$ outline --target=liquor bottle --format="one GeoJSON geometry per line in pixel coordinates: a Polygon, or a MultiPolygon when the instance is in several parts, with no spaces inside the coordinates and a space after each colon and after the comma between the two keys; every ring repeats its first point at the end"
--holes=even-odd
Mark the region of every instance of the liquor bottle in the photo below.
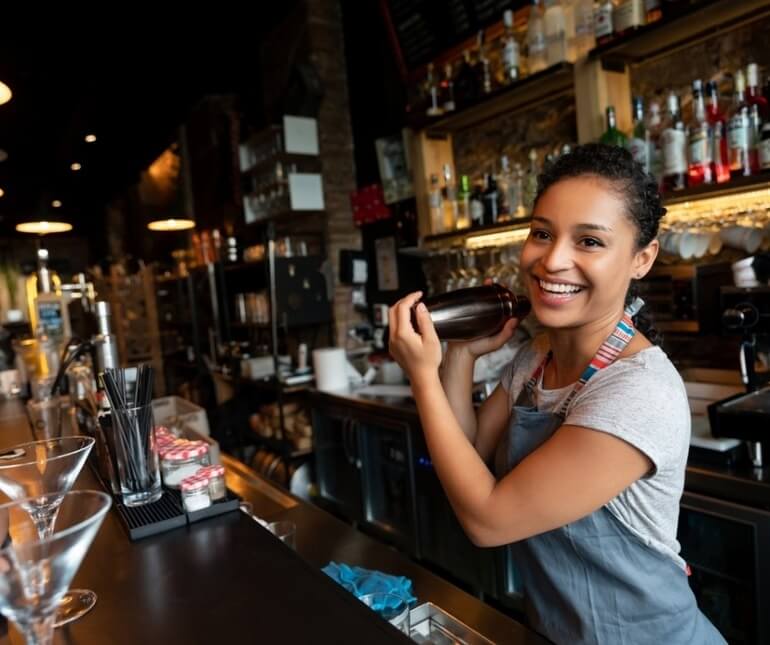
{"type": "Polygon", "coordinates": [[[650,101],[646,124],[650,145],[650,150],[649,154],[650,164],[650,172],[660,185],[662,179],[662,162],[661,136],[663,128],[663,124],[660,112],[660,104],[656,101],[650,101]]]}
{"type": "Polygon", "coordinates": [[[460,185],[457,196],[457,229],[463,229],[471,227],[470,202],[470,187],[468,175],[462,175],[460,179],[460,185]]]}
{"type": "Polygon", "coordinates": [[[524,171],[519,163],[514,163],[513,170],[513,178],[511,186],[509,188],[509,202],[510,214],[513,219],[524,217],[527,215],[524,205],[524,171]]]}
{"type": "Polygon", "coordinates": [[[500,214],[499,221],[504,221],[511,218],[516,202],[511,200],[511,191],[514,190],[514,178],[508,157],[504,154],[501,158],[501,170],[497,179],[497,183],[499,194],[499,206],[500,214]]]}
{"type": "Polygon", "coordinates": [[[478,96],[477,77],[471,52],[468,48],[463,51],[463,57],[459,65],[454,82],[455,101],[458,106],[465,106],[473,103],[477,100],[478,96]]]}
{"type": "Polygon", "coordinates": [[[625,147],[627,146],[627,138],[617,127],[615,110],[613,106],[606,107],[607,128],[600,138],[601,143],[614,146],[625,147]]]}
{"type": "Polygon", "coordinates": [[[752,174],[757,174],[760,168],[758,159],[759,143],[761,138],[762,120],[760,113],[760,107],[756,102],[750,106],[749,119],[749,158],[752,171],[752,174]]]}
{"type": "Polygon", "coordinates": [[[483,186],[481,181],[474,181],[474,187],[469,199],[471,224],[472,227],[479,227],[484,225],[484,209],[483,186]]]}
{"type": "Polygon", "coordinates": [[[433,173],[430,177],[430,188],[428,196],[429,207],[431,228],[431,232],[435,234],[444,232],[443,219],[442,192],[439,183],[439,177],[433,173]]]}
{"type": "Polygon", "coordinates": [[[543,16],[542,0],[532,0],[529,16],[527,39],[528,47],[528,58],[529,74],[534,74],[547,68],[546,55],[547,48],[543,16]]]}
{"type": "Polygon", "coordinates": [[[572,7],[574,26],[574,45],[569,49],[574,51],[575,59],[583,58],[589,51],[595,47],[596,41],[594,31],[594,15],[593,0],[573,0],[572,7]]]}
{"type": "Polygon", "coordinates": [[[599,46],[610,41],[613,36],[613,12],[614,8],[612,0],[599,0],[595,13],[595,20],[594,29],[596,41],[599,46]]]}
{"type": "Polygon", "coordinates": [[[664,192],[686,189],[687,165],[687,155],[686,151],[687,143],[686,131],[681,115],[679,97],[672,91],[668,97],[667,105],[668,111],[661,138],[661,142],[663,167],[662,188],[664,192]]]}
{"type": "Polygon", "coordinates": [[[688,146],[689,152],[688,175],[687,184],[691,187],[703,184],[711,184],[714,180],[713,174],[711,133],[706,114],[705,103],[702,90],[702,82],[698,78],[692,82],[693,100],[693,115],[688,127],[688,146]]]}
{"type": "Polygon", "coordinates": [[[646,15],[643,0],[617,0],[613,12],[613,30],[614,36],[619,37],[627,35],[644,24],[646,15]]]}
{"type": "Polygon", "coordinates": [[[513,28],[514,24],[514,16],[512,10],[506,10],[503,15],[504,33],[502,40],[502,73],[501,84],[507,85],[520,79],[520,57],[519,46],[514,34],[513,28]]]}
{"type": "Polygon", "coordinates": [[[730,111],[727,134],[731,177],[749,176],[752,174],[751,155],[750,111],[748,105],[745,101],[745,79],[742,71],[738,70],[735,75],[734,86],[733,104],[730,111]]]}
{"type": "Polygon", "coordinates": [[[758,161],[761,170],[765,171],[770,170],[770,122],[766,122],[762,128],[761,135],[758,147],[758,161]]]}
{"type": "Polygon", "coordinates": [[[544,22],[544,26],[546,41],[546,65],[549,67],[558,64],[567,60],[567,45],[566,20],[564,8],[560,0],[545,0],[544,22]]]}
{"type": "Polygon", "coordinates": [[[747,66],[746,75],[746,92],[745,99],[749,106],[758,105],[759,109],[759,116],[763,122],[770,118],[768,111],[768,99],[763,95],[759,86],[759,75],[757,63],[751,63],[747,66]]]}
{"type": "Polygon", "coordinates": [[[425,113],[429,116],[440,116],[443,112],[443,111],[439,103],[439,84],[436,77],[433,63],[428,63],[427,68],[427,76],[425,84],[427,96],[428,96],[428,107],[425,113]]]}
{"type": "MultiPolygon", "coordinates": [[[[496,335],[512,317],[521,320],[531,312],[531,303],[525,295],[516,295],[498,283],[488,285],[460,289],[424,298],[420,301],[426,306],[438,336],[441,340],[468,340],[496,335]]],[[[415,330],[419,332],[419,327],[416,320],[416,312],[413,307],[411,314],[411,320],[415,330]]]]}
{"type": "Polygon", "coordinates": [[[498,222],[499,212],[499,194],[495,178],[492,173],[485,174],[485,188],[483,194],[483,204],[484,210],[483,221],[484,225],[490,225],[498,222]]]}
{"type": "Polygon", "coordinates": [[[729,181],[730,177],[730,167],[727,137],[727,127],[725,115],[720,108],[720,102],[717,82],[709,81],[706,85],[706,115],[710,128],[712,140],[711,145],[712,175],[717,184],[729,181]]]}
{"type": "Polygon", "coordinates": [[[531,214],[537,193],[538,180],[539,172],[537,151],[533,147],[528,154],[529,166],[524,179],[524,184],[523,199],[525,212],[527,215],[531,214]]]}
{"type": "Polygon", "coordinates": [[[443,167],[444,185],[442,192],[443,224],[444,230],[448,232],[457,229],[458,214],[457,191],[453,178],[451,166],[445,163],[443,167]]]}
{"type": "Polygon", "coordinates": [[[477,45],[478,55],[476,68],[477,76],[477,83],[480,95],[488,94],[493,90],[492,83],[491,68],[489,59],[487,55],[484,37],[484,29],[478,31],[477,38],[477,45]]]}
{"type": "Polygon", "coordinates": [[[440,84],[440,104],[444,113],[455,112],[456,106],[454,92],[454,87],[453,72],[451,63],[447,62],[444,66],[444,76],[440,84]]]}
{"type": "Polygon", "coordinates": [[[630,138],[628,140],[628,148],[634,160],[644,168],[645,172],[649,173],[651,169],[650,156],[651,152],[650,147],[650,138],[644,118],[643,98],[639,97],[634,97],[632,102],[633,118],[633,126],[630,138]]]}
{"type": "Polygon", "coordinates": [[[646,24],[650,24],[659,20],[662,18],[661,0],[645,0],[646,24]]]}

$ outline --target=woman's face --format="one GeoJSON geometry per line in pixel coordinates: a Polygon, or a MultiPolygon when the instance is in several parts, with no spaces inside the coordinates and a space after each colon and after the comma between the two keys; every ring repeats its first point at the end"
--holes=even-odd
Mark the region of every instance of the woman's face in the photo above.
{"type": "Polygon", "coordinates": [[[602,178],[586,176],[560,180],[549,188],[539,199],[534,210],[530,233],[521,253],[521,269],[529,288],[534,312],[541,324],[550,328],[573,328],[616,317],[623,304],[630,280],[645,275],[657,256],[657,240],[641,251],[636,250],[636,227],[624,213],[625,203],[602,178]]]}

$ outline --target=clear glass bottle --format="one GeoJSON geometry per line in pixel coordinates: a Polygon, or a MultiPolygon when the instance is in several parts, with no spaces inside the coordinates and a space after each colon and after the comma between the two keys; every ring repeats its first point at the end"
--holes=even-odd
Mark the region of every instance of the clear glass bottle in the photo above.
{"type": "Polygon", "coordinates": [[[498,190],[500,195],[499,204],[500,215],[498,219],[502,221],[509,219],[512,207],[510,202],[511,188],[513,181],[513,177],[508,157],[504,154],[501,158],[501,169],[497,179],[498,190]]]}
{"type": "Polygon", "coordinates": [[[667,98],[667,114],[661,138],[663,165],[662,190],[666,192],[681,190],[687,187],[687,139],[686,130],[681,115],[679,97],[672,91],[667,98]]]}
{"type": "Polygon", "coordinates": [[[646,125],[650,143],[650,151],[649,155],[650,163],[650,172],[660,184],[662,178],[662,154],[660,136],[661,138],[663,123],[661,116],[660,106],[657,101],[651,101],[648,108],[648,112],[646,120],[646,125]]]}
{"type": "Polygon", "coordinates": [[[546,65],[549,67],[558,64],[567,60],[567,45],[566,20],[564,8],[560,0],[545,0],[544,23],[546,42],[546,65]]]}
{"type": "Polygon", "coordinates": [[[597,44],[601,45],[610,41],[613,36],[613,16],[614,6],[612,0],[599,0],[595,12],[594,32],[597,44]]]}
{"type": "Polygon", "coordinates": [[[742,70],[738,70],[735,74],[733,103],[728,122],[728,143],[731,177],[749,176],[752,174],[751,153],[751,144],[750,111],[749,106],[745,100],[745,80],[742,70]]]}
{"type": "Polygon", "coordinates": [[[570,49],[574,49],[575,59],[583,58],[596,44],[594,29],[594,11],[593,0],[573,0],[572,5],[572,10],[574,26],[574,46],[570,49]]]}
{"type": "Polygon", "coordinates": [[[443,229],[448,232],[456,229],[458,217],[457,200],[457,189],[453,178],[451,166],[445,163],[443,167],[444,185],[442,192],[443,224],[443,229]]]}
{"type": "Polygon", "coordinates": [[[484,225],[484,212],[483,183],[478,180],[474,182],[474,187],[470,197],[470,209],[471,225],[474,227],[479,227],[484,225]]]}
{"type": "Polygon", "coordinates": [[[542,0],[532,0],[529,16],[527,37],[528,51],[528,62],[529,74],[534,74],[547,68],[546,53],[547,48],[543,14],[542,0]]]}
{"type": "Polygon", "coordinates": [[[615,36],[619,37],[627,35],[636,29],[644,25],[645,21],[646,13],[644,5],[644,0],[617,0],[613,12],[613,31],[615,36]]]}
{"type": "Polygon", "coordinates": [[[509,9],[504,12],[503,17],[504,33],[502,39],[502,49],[501,53],[502,63],[502,84],[510,84],[520,79],[520,57],[519,46],[514,33],[514,16],[513,11],[509,9]]]}
{"type": "Polygon", "coordinates": [[[438,176],[433,173],[430,177],[430,188],[428,196],[429,208],[431,227],[431,232],[435,234],[444,232],[443,216],[442,193],[438,176]]]}
{"type": "Polygon", "coordinates": [[[537,152],[533,147],[528,154],[529,166],[524,181],[524,189],[523,194],[524,208],[527,215],[531,214],[537,192],[537,185],[539,173],[538,158],[537,152]]]}
{"type": "Polygon", "coordinates": [[[697,78],[692,84],[693,98],[693,115],[688,127],[688,148],[689,152],[688,175],[688,186],[695,186],[703,184],[709,184],[713,182],[711,152],[712,154],[711,133],[706,114],[705,103],[702,90],[702,82],[697,78]]]}
{"type": "Polygon", "coordinates": [[[642,97],[634,97],[632,102],[633,122],[633,126],[630,138],[628,140],[628,148],[634,160],[640,164],[648,174],[650,171],[650,139],[644,117],[644,106],[642,97]]]}
{"type": "Polygon", "coordinates": [[[443,112],[439,102],[439,83],[437,79],[433,63],[428,63],[427,68],[427,75],[425,83],[426,94],[428,99],[428,106],[426,112],[427,116],[440,116],[443,112]]]}

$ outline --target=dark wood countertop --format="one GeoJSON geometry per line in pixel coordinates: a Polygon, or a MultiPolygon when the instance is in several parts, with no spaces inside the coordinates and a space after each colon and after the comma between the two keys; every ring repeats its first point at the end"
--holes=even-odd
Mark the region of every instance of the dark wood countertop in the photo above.
{"type": "MultiPolygon", "coordinates": [[[[115,512],[109,512],[71,586],[90,588],[100,596],[96,608],[80,620],[56,632],[55,642],[82,645],[100,644],[246,642],[287,643],[329,642],[373,645],[409,641],[321,572],[319,568],[332,560],[411,577],[419,602],[432,601],[497,643],[541,644],[546,642],[530,630],[426,570],[390,548],[362,534],[322,510],[286,494],[238,462],[224,456],[228,486],[253,504],[255,513],[269,520],[289,519],[297,523],[297,551],[290,550],[242,512],[234,512],[133,543],[129,541],[115,512]]],[[[30,439],[29,431],[21,402],[0,402],[0,434],[3,446],[30,439]]],[[[76,488],[99,488],[98,481],[87,467],[77,481],[76,488]]],[[[22,642],[12,627],[9,634],[0,636],[0,644],[22,642]]]]}

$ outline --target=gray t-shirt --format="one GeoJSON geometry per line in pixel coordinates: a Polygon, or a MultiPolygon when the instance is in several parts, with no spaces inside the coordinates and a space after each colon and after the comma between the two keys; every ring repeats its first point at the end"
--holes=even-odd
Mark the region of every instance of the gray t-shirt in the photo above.
{"type": "MultiPolygon", "coordinates": [[[[685,564],[679,554],[680,546],[676,538],[679,510],[689,446],[691,416],[686,392],[682,379],[664,352],[655,345],[626,358],[619,359],[609,366],[598,371],[575,397],[567,410],[565,424],[589,428],[619,437],[646,454],[654,465],[648,476],[634,482],[605,506],[619,521],[651,547],[669,556],[684,568],[685,564]]],[[[501,384],[509,394],[509,405],[513,405],[521,390],[546,354],[547,344],[543,336],[523,344],[502,375],[501,384]]],[[[535,388],[535,402],[539,410],[557,412],[573,386],[549,390],[542,389],[542,377],[535,388]]]]}

